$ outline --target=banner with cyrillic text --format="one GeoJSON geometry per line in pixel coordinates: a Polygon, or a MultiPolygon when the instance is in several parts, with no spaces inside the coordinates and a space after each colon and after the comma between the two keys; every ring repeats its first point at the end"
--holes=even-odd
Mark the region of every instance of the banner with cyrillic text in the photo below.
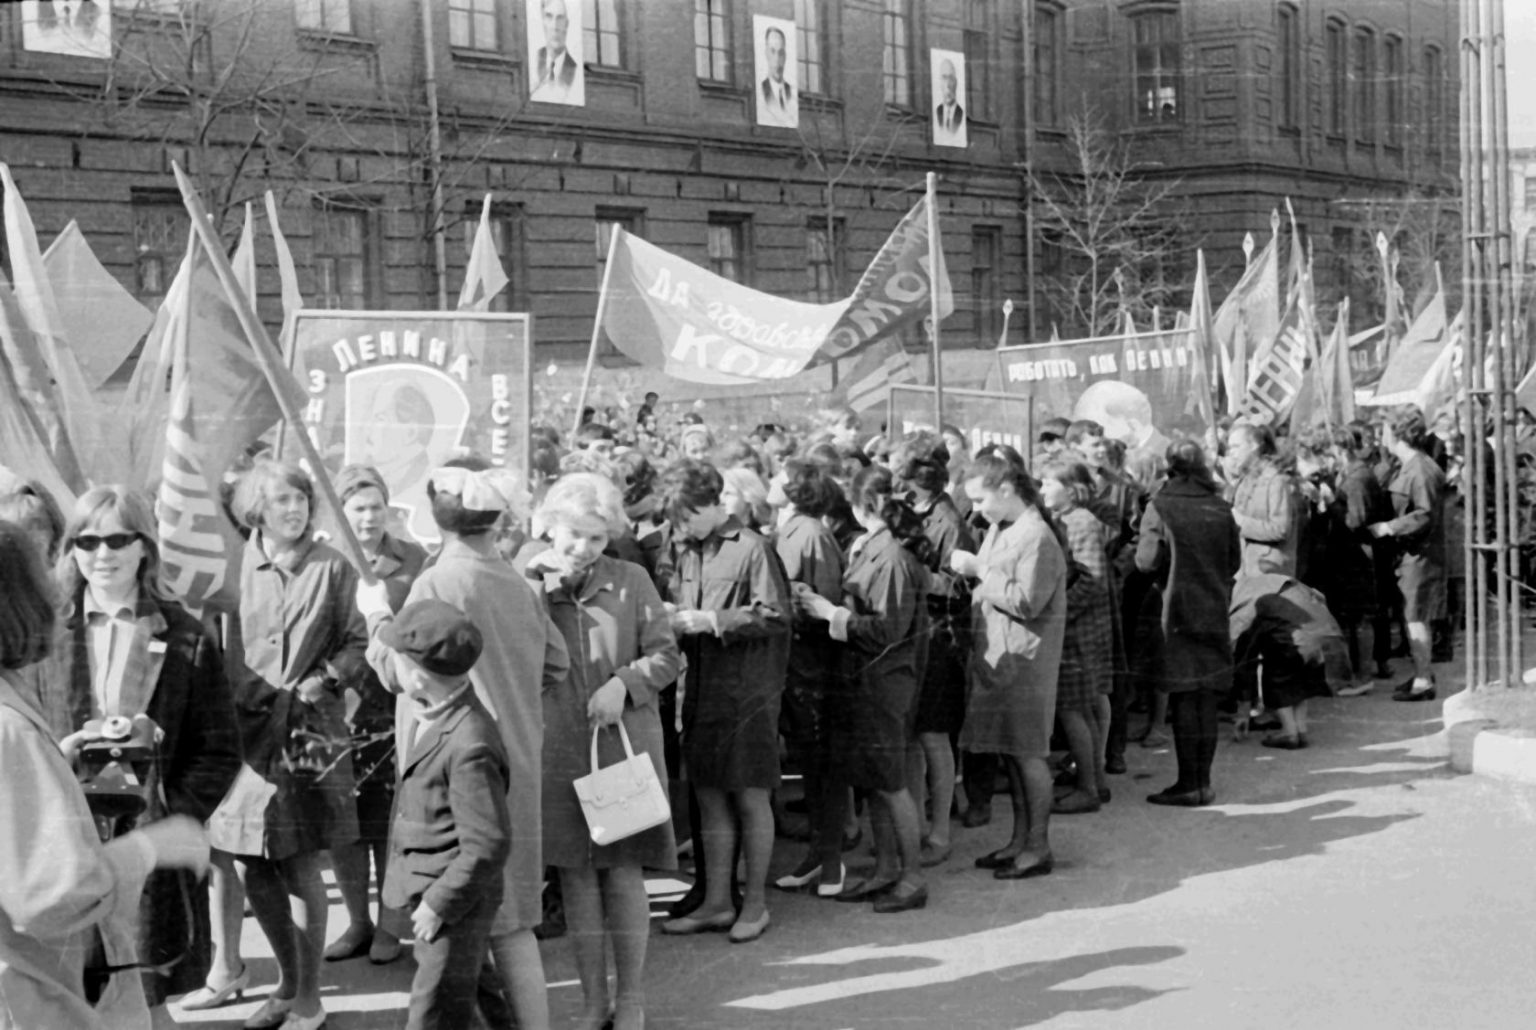
{"type": "Polygon", "coordinates": [[[300,310],[293,318],[294,367],[309,396],[302,421],[331,476],[346,464],[361,463],[377,468],[390,490],[391,525],[421,542],[439,539],[425,492],[431,471],[449,459],[471,453],[527,473],[531,416],[531,318],[527,314],[419,312],[352,312],[300,310]]]}
{"type": "MultiPolygon", "coordinates": [[[[944,423],[959,429],[972,455],[989,443],[1007,444],[1027,459],[1032,452],[1034,399],[1027,395],[946,388],[943,394],[944,423]]],[[[934,387],[900,384],[892,384],[890,388],[887,411],[887,434],[893,440],[914,432],[934,430],[934,387]]]]}

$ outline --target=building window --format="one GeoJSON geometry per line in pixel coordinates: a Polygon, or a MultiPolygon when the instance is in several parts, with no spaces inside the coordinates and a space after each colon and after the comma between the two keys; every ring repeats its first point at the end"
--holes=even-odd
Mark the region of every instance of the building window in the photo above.
{"type": "Polygon", "coordinates": [[[1175,11],[1153,11],[1134,15],[1132,21],[1135,101],[1138,122],[1155,124],[1176,121],[1179,115],[1180,45],[1179,14],[1175,11]]]}
{"type": "Polygon", "coordinates": [[[591,66],[620,69],[625,66],[622,43],[623,39],[618,0],[584,0],[583,36],[586,62],[591,66]]]}
{"type": "Polygon", "coordinates": [[[1037,127],[1051,128],[1060,125],[1058,96],[1059,72],[1061,47],[1062,15],[1056,7],[1044,4],[1036,4],[1033,10],[1034,18],[1033,56],[1034,60],[1033,81],[1034,90],[1033,113],[1037,127]]]}
{"type": "Polygon", "coordinates": [[[631,235],[644,237],[644,212],[636,209],[599,207],[594,215],[597,280],[601,284],[611,243],[612,227],[616,224],[631,235]]]}
{"type": "Polygon", "coordinates": [[[135,254],[135,296],[152,309],[162,301],[186,252],[190,222],[185,208],[179,200],[158,197],[148,198],[135,196],[132,200],[132,219],[135,254]]]}
{"type": "Polygon", "coordinates": [[[1442,148],[1444,87],[1442,52],[1438,47],[1430,46],[1424,50],[1425,106],[1425,130],[1428,142],[1428,150],[1432,153],[1438,153],[1442,148]]]}
{"type": "Polygon", "coordinates": [[[822,95],[828,92],[823,78],[824,56],[823,48],[826,37],[824,21],[825,6],[822,0],[795,0],[795,17],[797,41],[797,57],[799,72],[799,84],[802,93],[822,95]]]}
{"type": "Polygon", "coordinates": [[[1278,56],[1280,116],[1279,126],[1286,129],[1299,129],[1301,120],[1301,82],[1300,78],[1301,52],[1297,8],[1283,3],[1277,10],[1278,18],[1278,56]]]}
{"type": "Polygon", "coordinates": [[[713,214],[709,217],[707,244],[710,270],[723,278],[742,284],[751,284],[751,245],[750,222],[746,216],[713,214]]]}
{"type": "Polygon", "coordinates": [[[455,48],[493,52],[499,50],[499,40],[497,26],[496,0],[449,0],[449,34],[451,46],[455,48]]]}
{"type": "Polygon", "coordinates": [[[1400,37],[1390,36],[1385,39],[1383,49],[1383,60],[1385,75],[1385,141],[1388,146],[1401,147],[1404,118],[1404,84],[1403,42],[1400,37]]]}
{"type": "Polygon", "coordinates": [[[1526,211],[1536,210],[1536,176],[1526,176],[1524,179],[1524,207],[1526,211]]]}
{"type": "Polygon", "coordinates": [[[1329,84],[1328,133],[1333,136],[1343,137],[1346,131],[1348,95],[1348,61],[1344,24],[1330,20],[1325,27],[1325,45],[1329,84]]]}
{"type": "Polygon", "coordinates": [[[998,271],[1001,264],[1001,231],[994,227],[973,228],[972,243],[971,292],[974,305],[974,322],[977,345],[990,345],[997,342],[1002,326],[1000,287],[998,271]]]}
{"type": "Polygon", "coordinates": [[[701,80],[724,83],[732,82],[731,55],[726,0],[695,0],[696,75],[701,80]]]}
{"type": "Polygon", "coordinates": [[[1524,243],[1523,252],[1523,271],[1528,275],[1536,270],[1536,230],[1527,231],[1524,243]]]}
{"type": "Polygon", "coordinates": [[[842,298],[842,256],[847,230],[841,220],[835,221],[830,235],[824,218],[812,218],[807,226],[806,243],[806,260],[808,276],[808,301],[829,303],[842,298]]]}
{"type": "Polygon", "coordinates": [[[1374,142],[1376,123],[1376,92],[1375,88],[1376,66],[1375,37],[1371,29],[1359,28],[1354,33],[1351,60],[1351,83],[1355,140],[1360,143],[1374,142]]]}
{"type": "Polygon", "coordinates": [[[889,105],[909,110],[913,105],[912,71],[913,73],[910,0],[886,0],[883,18],[883,64],[884,100],[889,105]]]}
{"type": "Polygon", "coordinates": [[[351,5],[351,0],[295,0],[295,13],[297,25],[302,29],[345,35],[350,35],[354,32],[351,5]]]}
{"type": "Polygon", "coordinates": [[[969,0],[966,7],[966,25],[964,33],[964,48],[966,65],[968,117],[974,119],[991,120],[993,116],[991,103],[990,72],[992,67],[991,54],[991,42],[994,33],[991,0],[969,0]]]}
{"type": "Polygon", "coordinates": [[[371,307],[369,244],[369,214],[364,210],[327,205],[316,209],[313,242],[313,263],[318,306],[329,309],[365,310],[371,307]]]}

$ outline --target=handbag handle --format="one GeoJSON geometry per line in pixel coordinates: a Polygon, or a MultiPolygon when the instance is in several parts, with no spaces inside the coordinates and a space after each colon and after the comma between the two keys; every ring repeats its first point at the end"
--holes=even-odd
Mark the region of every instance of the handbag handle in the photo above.
{"type": "MultiPolygon", "coordinates": [[[[590,749],[590,763],[592,772],[596,774],[600,770],[598,755],[598,738],[603,726],[594,726],[590,749]]],[[[622,719],[615,724],[620,734],[626,755],[626,760],[632,760],[636,757],[622,719]]]]}

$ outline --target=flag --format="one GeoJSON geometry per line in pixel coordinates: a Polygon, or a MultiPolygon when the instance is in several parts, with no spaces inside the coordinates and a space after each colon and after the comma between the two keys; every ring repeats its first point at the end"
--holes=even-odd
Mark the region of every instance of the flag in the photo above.
{"type": "Polygon", "coordinates": [[[45,405],[37,414],[61,474],[81,491],[88,481],[113,481],[112,472],[121,467],[106,431],[106,424],[64,336],[57,303],[42,257],[31,216],[6,164],[0,161],[0,186],[4,192],[3,203],[6,238],[14,281],[14,297],[18,326],[11,331],[13,368],[19,388],[31,403],[45,405]],[[24,330],[31,342],[23,342],[24,330]]]}
{"type": "Polygon", "coordinates": [[[496,250],[490,226],[491,193],[484,197],[480,219],[469,254],[465,277],[457,307],[459,311],[488,311],[491,300],[510,283],[496,250]]]}
{"type": "Polygon", "coordinates": [[[73,502],[76,491],[60,472],[41,427],[33,414],[31,406],[22,395],[9,362],[0,354],[0,460],[0,470],[7,469],[23,479],[35,480],[42,484],[66,510],[73,502]]]}
{"type": "Polygon", "coordinates": [[[239,283],[254,307],[257,299],[257,276],[254,227],[252,206],[248,202],[245,206],[245,217],[241,234],[231,261],[231,266],[239,283]]]}
{"type": "MultiPolygon", "coordinates": [[[[239,589],[235,568],[241,543],[224,514],[218,491],[225,472],[246,448],[281,418],[281,406],[252,349],[266,343],[248,340],[207,256],[194,240],[186,260],[182,315],[171,320],[173,367],[171,400],[157,509],[166,586],[194,612],[211,606],[227,609],[239,589]]],[[[279,384],[295,407],[303,404],[303,392],[289,373],[279,384]]]]}
{"type": "Polygon", "coordinates": [[[898,340],[888,337],[861,352],[851,368],[841,380],[834,394],[834,406],[845,406],[859,412],[882,406],[887,402],[892,384],[913,383],[918,379],[909,357],[898,340]]]}
{"type": "Polygon", "coordinates": [[[1191,395],[1186,405],[1186,411],[1193,411],[1205,427],[1215,426],[1212,384],[1209,371],[1209,358],[1215,336],[1214,322],[1209,293],[1209,285],[1204,255],[1202,249],[1197,251],[1197,269],[1188,321],[1191,337],[1192,364],[1191,395]]]}
{"type": "Polygon", "coordinates": [[[1450,345],[1452,337],[1448,325],[1443,283],[1437,263],[1436,270],[1437,289],[1424,309],[1402,336],[1376,385],[1375,393],[1369,403],[1374,406],[1408,403],[1416,403],[1426,376],[1450,345]]]}
{"type": "Polygon", "coordinates": [[[1242,277],[1217,311],[1213,322],[1215,338],[1221,354],[1222,376],[1229,413],[1236,414],[1243,404],[1247,384],[1253,379],[1248,352],[1250,346],[1272,340],[1278,332],[1280,324],[1280,303],[1277,237],[1278,213],[1271,216],[1272,234],[1262,251],[1248,265],[1242,277]]]}
{"type": "Polygon", "coordinates": [[[848,356],[920,322],[930,314],[930,297],[935,294],[940,320],[954,312],[953,297],[942,256],[930,275],[928,253],[927,198],[907,213],[875,257],[849,298],[829,304],[813,304],[774,297],[731,281],[669,253],[616,227],[605,273],[595,343],[605,340],[640,364],[694,383],[737,384],[786,378],[813,364],[848,356]]]}
{"type": "Polygon", "coordinates": [[[174,340],[185,314],[185,292],[191,257],[191,242],[189,248],[160,306],[141,350],[127,388],[119,406],[119,424],[127,429],[129,457],[123,481],[132,488],[146,487],[156,479],[162,469],[170,402],[168,384],[173,368],[174,340]]]}
{"type": "Polygon", "coordinates": [[[1239,414],[1254,421],[1275,425],[1287,420],[1301,388],[1307,361],[1315,351],[1315,343],[1311,341],[1308,314],[1303,308],[1302,295],[1300,291],[1291,298],[1285,315],[1271,345],[1265,349],[1262,360],[1255,363],[1250,385],[1239,410],[1239,414]]]}
{"type": "Polygon", "coordinates": [[[122,365],[150,327],[155,317],[102,266],[74,221],[70,222],[43,254],[43,262],[54,291],[61,319],[59,329],[70,344],[89,388],[100,388],[122,365]]]}
{"type": "Polygon", "coordinates": [[[1320,425],[1331,427],[1342,426],[1355,418],[1353,386],[1349,361],[1349,337],[1348,333],[1349,301],[1347,296],[1339,305],[1333,330],[1324,344],[1318,357],[1305,377],[1292,414],[1291,424],[1293,434],[1304,429],[1320,425]]]}
{"type": "Polygon", "coordinates": [[[292,317],[303,305],[302,296],[299,289],[295,265],[291,252],[280,226],[275,198],[269,189],[265,195],[265,202],[277,260],[284,320],[279,346],[283,353],[285,365],[292,366],[292,317]]]}

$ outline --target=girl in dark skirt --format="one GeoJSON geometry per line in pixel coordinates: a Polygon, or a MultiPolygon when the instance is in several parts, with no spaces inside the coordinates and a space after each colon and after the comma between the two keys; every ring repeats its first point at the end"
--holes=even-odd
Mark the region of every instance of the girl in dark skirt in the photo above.
{"type": "Polygon", "coordinates": [[[929,897],[921,869],[918,812],[906,782],[906,758],[913,739],[915,704],[927,657],[929,576],[921,557],[928,547],[921,520],[907,503],[892,496],[893,479],[888,469],[872,467],[859,472],[851,484],[850,499],[855,517],[867,533],[855,544],[844,579],[842,606],[800,585],[796,601],[809,616],[827,622],[831,639],[847,643],[844,655],[846,693],[839,701],[847,717],[828,720],[833,733],[847,738],[832,740],[832,774],[856,789],[871,791],[877,803],[871,807],[876,839],[876,866],[871,876],[839,893],[838,900],[873,901],[876,913],[900,912],[923,907],[929,897]]]}

